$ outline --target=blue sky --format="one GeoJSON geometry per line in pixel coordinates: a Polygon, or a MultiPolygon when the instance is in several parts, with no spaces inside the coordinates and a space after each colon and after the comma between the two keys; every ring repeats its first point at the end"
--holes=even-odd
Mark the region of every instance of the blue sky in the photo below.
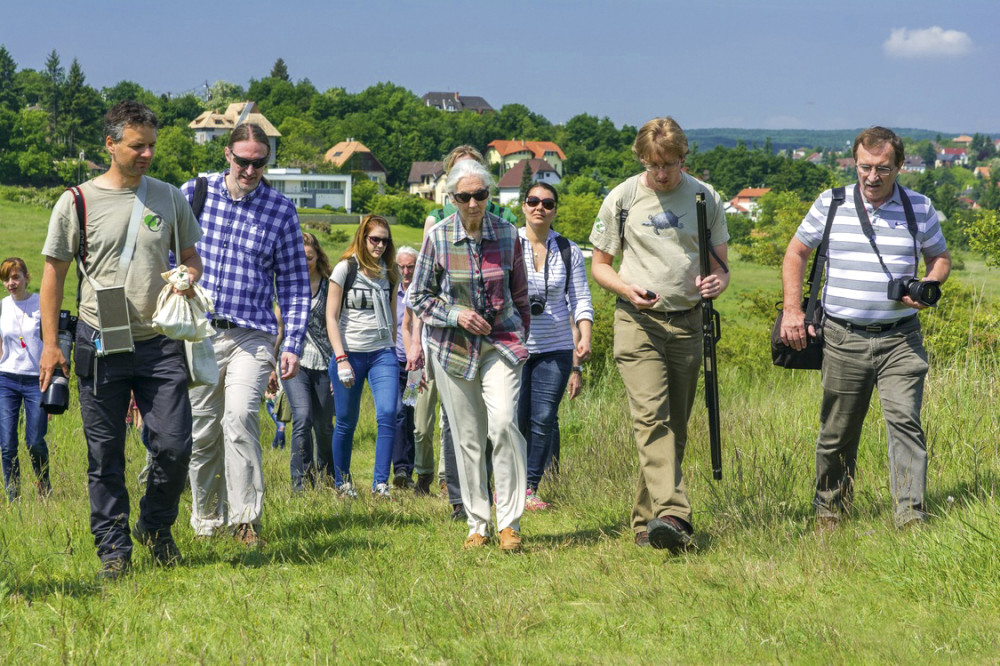
{"type": "Polygon", "coordinates": [[[55,48],[66,67],[77,57],[91,85],[100,88],[127,78],[157,92],[183,92],[220,79],[246,85],[250,78],[266,77],[278,56],[284,58],[293,81],[308,77],[319,90],[340,86],[353,93],[379,81],[392,81],[420,95],[431,90],[482,96],[496,108],[517,101],[557,123],[584,112],[637,126],[657,115],[673,115],[684,128],[843,129],[877,124],[955,132],[1000,134],[1000,91],[995,72],[1000,59],[1000,3],[996,0],[837,0],[684,0],[589,2],[511,0],[506,2],[307,0],[281,3],[252,0],[225,4],[179,0],[139,9],[145,3],[108,0],[84,2],[33,0],[4,7],[0,39],[21,68],[42,69],[47,54],[55,48]]]}

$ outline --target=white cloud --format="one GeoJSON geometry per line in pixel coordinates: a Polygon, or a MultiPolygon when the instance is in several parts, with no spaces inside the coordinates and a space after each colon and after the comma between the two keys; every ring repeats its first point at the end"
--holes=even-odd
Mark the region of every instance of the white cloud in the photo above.
{"type": "Polygon", "coordinates": [[[929,28],[909,30],[905,28],[893,29],[890,36],[883,44],[883,51],[890,57],[907,59],[912,58],[954,57],[968,54],[972,49],[972,39],[964,32],[953,30],[945,30],[938,26],[934,26],[929,28]]]}

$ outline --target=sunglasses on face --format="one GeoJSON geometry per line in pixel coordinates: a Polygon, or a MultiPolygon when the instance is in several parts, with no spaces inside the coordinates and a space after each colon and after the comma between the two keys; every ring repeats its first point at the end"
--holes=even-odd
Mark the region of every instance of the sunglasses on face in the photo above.
{"type": "Polygon", "coordinates": [[[473,198],[477,201],[485,201],[489,196],[489,191],[486,189],[480,189],[473,192],[457,192],[453,193],[453,197],[459,202],[466,205],[473,198]]]}
{"type": "Polygon", "coordinates": [[[379,246],[387,246],[389,241],[389,237],[384,237],[368,236],[367,240],[374,245],[379,246]]]}
{"type": "Polygon", "coordinates": [[[525,205],[532,208],[536,207],[540,204],[546,210],[551,211],[556,207],[556,203],[554,199],[550,198],[541,199],[534,196],[530,196],[525,199],[525,205]]]}
{"type": "Polygon", "coordinates": [[[261,169],[266,166],[269,156],[258,159],[250,159],[238,156],[235,153],[229,152],[235,164],[239,167],[244,169],[252,166],[256,169],[261,169]]]}

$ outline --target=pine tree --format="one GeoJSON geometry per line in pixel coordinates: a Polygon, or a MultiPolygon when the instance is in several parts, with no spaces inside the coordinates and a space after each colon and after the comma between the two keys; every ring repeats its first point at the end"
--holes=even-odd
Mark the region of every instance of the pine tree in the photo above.
{"type": "Polygon", "coordinates": [[[519,201],[523,203],[533,183],[532,179],[533,173],[530,165],[530,161],[525,160],[524,168],[519,189],[519,201]]]}
{"type": "Polygon", "coordinates": [[[290,79],[286,64],[283,59],[279,57],[275,62],[272,68],[270,75],[271,78],[276,78],[285,81],[290,81],[290,79]]]}
{"type": "Polygon", "coordinates": [[[15,78],[17,65],[10,54],[4,46],[0,44],[0,107],[6,106],[10,111],[17,111],[19,107],[15,78]]]}

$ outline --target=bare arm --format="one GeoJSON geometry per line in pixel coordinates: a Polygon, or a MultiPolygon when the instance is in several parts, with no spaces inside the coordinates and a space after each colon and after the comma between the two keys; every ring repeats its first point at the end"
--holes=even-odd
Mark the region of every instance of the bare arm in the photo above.
{"type": "MultiPolygon", "coordinates": [[[[949,278],[951,267],[951,259],[949,251],[946,251],[941,254],[925,259],[927,271],[926,275],[922,281],[937,281],[943,284],[949,278]]],[[[920,310],[931,307],[913,300],[908,295],[903,297],[901,302],[910,307],[920,310]]]]}
{"type": "MultiPolygon", "coordinates": [[[[783,262],[782,271],[783,301],[783,315],[780,335],[783,343],[797,350],[805,349],[806,341],[805,316],[801,306],[802,298],[802,285],[806,264],[813,250],[794,237],[789,242],[783,262]]],[[[808,333],[811,337],[817,335],[814,327],[810,325],[808,333]]]]}
{"type": "Polygon", "coordinates": [[[57,260],[47,256],[40,288],[40,311],[43,346],[39,371],[39,385],[42,392],[46,390],[56,369],[61,369],[64,374],[69,375],[69,366],[58,344],[59,313],[63,298],[66,275],[71,262],[57,260]]]}

